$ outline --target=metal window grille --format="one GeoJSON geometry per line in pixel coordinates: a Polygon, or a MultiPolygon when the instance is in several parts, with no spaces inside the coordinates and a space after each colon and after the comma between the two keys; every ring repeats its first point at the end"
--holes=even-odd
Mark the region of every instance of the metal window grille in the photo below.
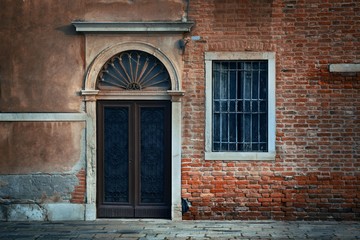
{"type": "Polygon", "coordinates": [[[106,62],[99,74],[98,79],[98,88],[114,88],[118,90],[150,90],[166,90],[170,88],[170,76],[164,65],[155,57],[145,52],[129,50],[115,55],[106,62]]]}
{"type": "Polygon", "coordinates": [[[212,147],[214,152],[268,152],[268,64],[267,60],[252,61],[213,61],[213,111],[212,115],[213,119],[213,126],[212,147]]]}

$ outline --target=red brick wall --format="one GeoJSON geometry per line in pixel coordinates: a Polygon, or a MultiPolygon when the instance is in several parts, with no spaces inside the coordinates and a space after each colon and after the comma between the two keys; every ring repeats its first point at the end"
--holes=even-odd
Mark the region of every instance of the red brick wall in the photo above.
{"type": "Polygon", "coordinates": [[[183,102],[182,196],[190,201],[192,205],[189,212],[184,215],[184,219],[254,219],[305,220],[329,219],[360,220],[360,73],[328,73],[328,63],[360,63],[360,2],[356,0],[311,1],[299,0],[228,0],[224,1],[210,0],[190,0],[189,19],[196,23],[191,36],[200,36],[202,40],[189,42],[184,53],[185,69],[183,76],[183,87],[186,92],[183,102]],[[205,51],[276,51],[276,146],[277,156],[275,161],[204,161],[204,104],[205,100],[204,55],[205,51]]]}
{"type": "Polygon", "coordinates": [[[77,186],[75,186],[75,188],[71,195],[72,195],[70,202],[75,203],[85,203],[86,183],[86,173],[84,169],[82,169],[77,173],[76,177],[77,176],[79,182],[77,186]]]}

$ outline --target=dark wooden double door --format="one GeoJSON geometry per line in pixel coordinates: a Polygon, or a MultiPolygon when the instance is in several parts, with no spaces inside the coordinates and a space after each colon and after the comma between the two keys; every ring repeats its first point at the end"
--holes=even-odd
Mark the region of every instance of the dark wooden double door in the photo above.
{"type": "Polygon", "coordinates": [[[97,176],[97,217],[102,218],[171,218],[171,139],[170,128],[171,104],[166,101],[98,101],[97,106],[98,157],[97,176]]]}

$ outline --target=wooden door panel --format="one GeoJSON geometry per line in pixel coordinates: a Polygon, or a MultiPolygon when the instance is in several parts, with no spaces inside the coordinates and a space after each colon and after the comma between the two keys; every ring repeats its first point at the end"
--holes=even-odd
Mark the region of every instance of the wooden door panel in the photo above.
{"type": "Polygon", "coordinates": [[[164,121],[165,115],[164,117],[165,112],[163,108],[148,107],[146,108],[142,107],[140,110],[140,136],[140,173],[141,177],[140,182],[140,197],[139,202],[142,204],[155,203],[159,204],[164,203],[165,199],[164,200],[165,191],[163,182],[165,174],[164,158],[166,157],[164,153],[165,146],[164,121]]]}
{"type": "Polygon", "coordinates": [[[104,179],[104,202],[111,203],[129,203],[129,125],[129,108],[125,106],[123,107],[104,107],[104,159],[107,160],[103,162],[104,179]]]}

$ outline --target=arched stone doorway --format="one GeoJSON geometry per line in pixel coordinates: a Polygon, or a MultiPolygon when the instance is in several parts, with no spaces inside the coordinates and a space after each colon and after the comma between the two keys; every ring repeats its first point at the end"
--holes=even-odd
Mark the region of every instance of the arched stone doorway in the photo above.
{"type": "MultiPolygon", "coordinates": [[[[169,206],[170,212],[168,216],[172,219],[181,219],[181,103],[180,101],[183,94],[180,88],[180,82],[179,75],[171,60],[163,53],[158,49],[151,45],[139,42],[133,42],[131,43],[124,43],[109,47],[98,54],[89,67],[86,77],[84,88],[81,93],[85,101],[85,109],[88,116],[86,153],[87,165],[87,190],[86,219],[91,220],[97,218],[97,199],[99,196],[99,189],[97,185],[99,184],[99,166],[102,167],[98,160],[99,152],[104,150],[98,147],[97,139],[99,134],[99,117],[97,114],[97,108],[104,103],[108,102],[120,104],[137,105],[152,103],[169,104],[168,108],[169,114],[162,112],[163,116],[169,115],[169,139],[170,143],[169,150],[169,172],[168,176],[170,181],[169,192],[169,206]],[[132,63],[126,62],[125,58],[129,58],[130,55],[132,63]],[[156,66],[153,66],[154,61],[158,61],[156,66]],[[143,78],[146,74],[147,80],[143,78]],[[118,69],[113,68],[116,65],[118,69]]],[[[138,118],[137,122],[142,121],[138,118]]],[[[138,217],[142,217],[141,213],[138,217]]]]}

